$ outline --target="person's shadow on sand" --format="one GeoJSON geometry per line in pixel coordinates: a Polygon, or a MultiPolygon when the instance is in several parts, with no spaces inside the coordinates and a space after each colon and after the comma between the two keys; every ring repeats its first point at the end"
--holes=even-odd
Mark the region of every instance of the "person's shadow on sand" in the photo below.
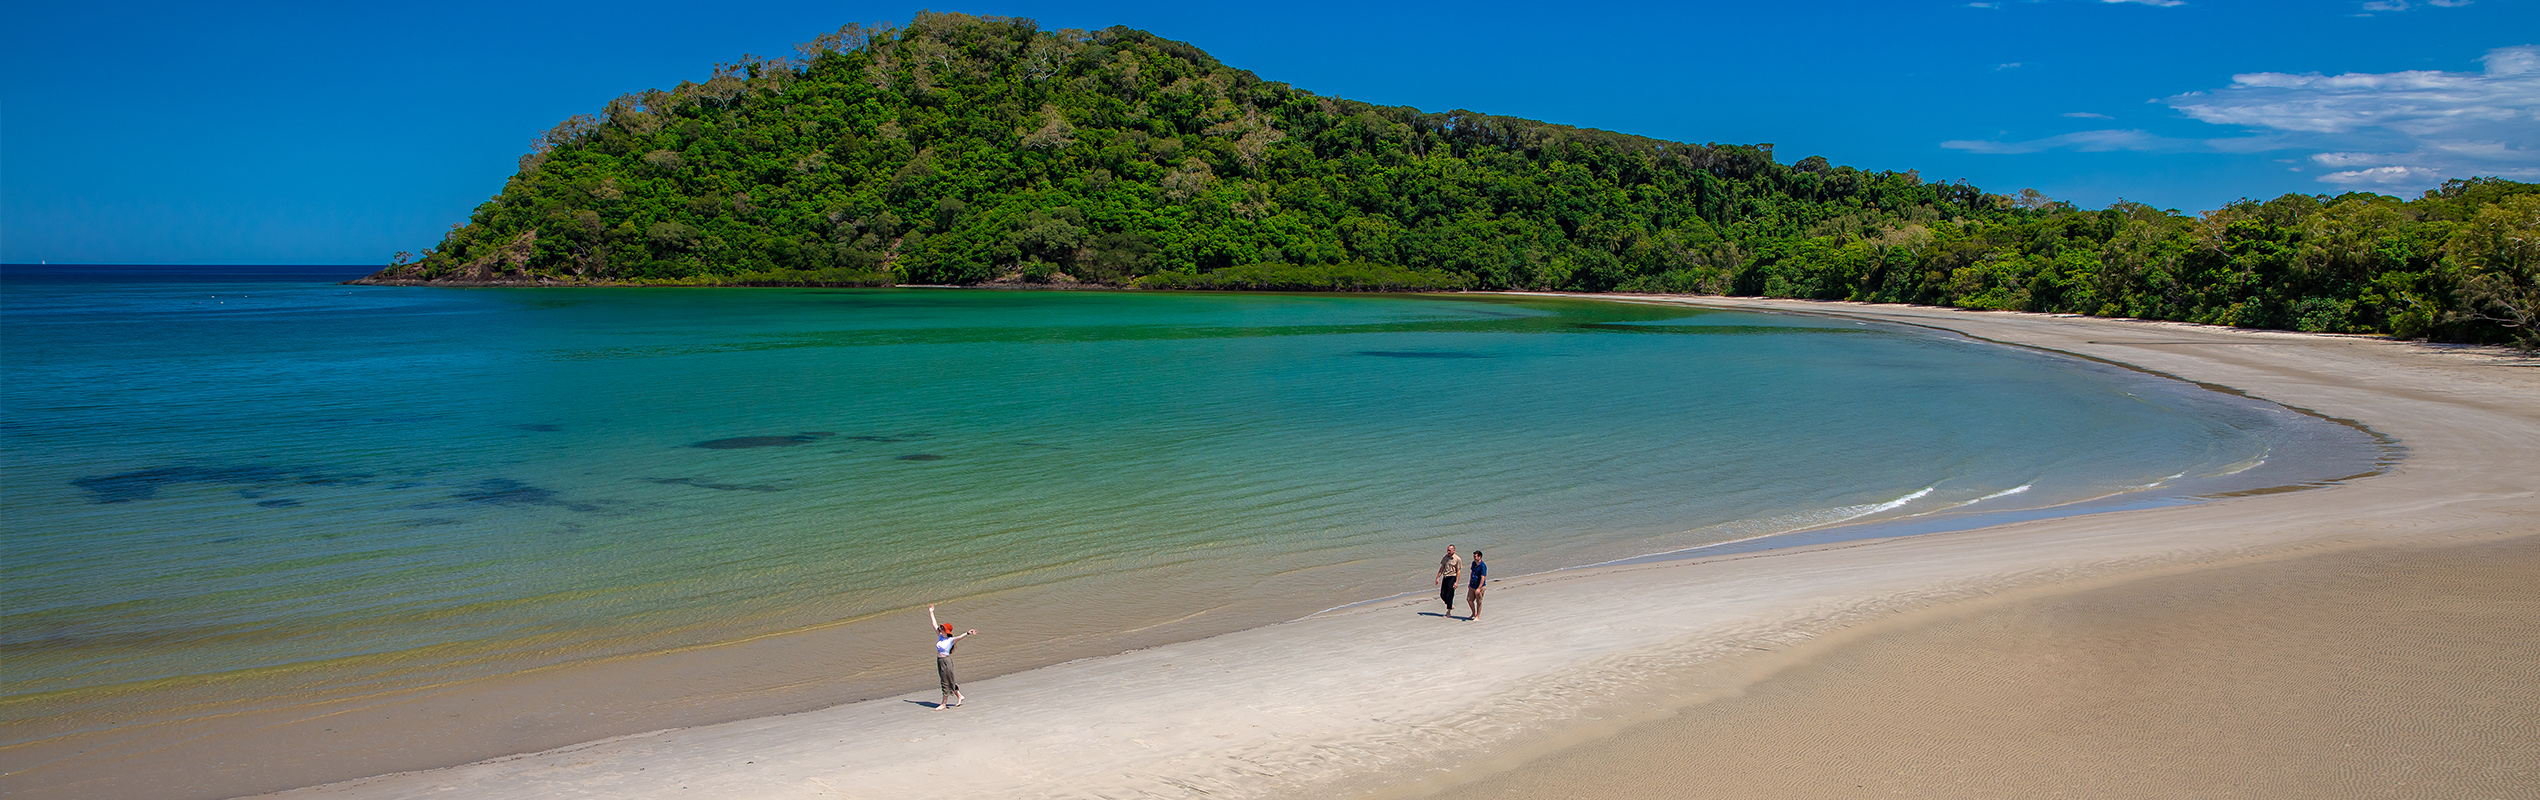
{"type": "Polygon", "coordinates": [[[1456,617],[1450,613],[1434,612],[1419,612],[1419,615],[1430,617],[1442,617],[1452,619],[1471,619],[1468,617],[1456,617]]]}
{"type": "Polygon", "coordinates": [[[939,702],[934,702],[910,699],[903,701],[905,702],[920,705],[932,709],[941,709],[944,705],[939,702]]]}

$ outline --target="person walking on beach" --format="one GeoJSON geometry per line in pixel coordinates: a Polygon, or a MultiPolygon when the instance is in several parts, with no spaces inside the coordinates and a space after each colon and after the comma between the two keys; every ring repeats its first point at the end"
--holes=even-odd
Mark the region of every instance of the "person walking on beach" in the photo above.
{"type": "Polygon", "coordinates": [[[1454,545],[1448,545],[1438,568],[1437,577],[1439,581],[1441,599],[1446,607],[1445,617],[1452,618],[1452,613],[1456,586],[1461,570],[1461,564],[1454,545]]]}
{"type": "Polygon", "coordinates": [[[1487,581],[1487,569],[1483,551],[1476,550],[1472,555],[1469,571],[1468,588],[1466,598],[1468,609],[1467,621],[1477,621],[1487,581]]]}
{"type": "Polygon", "coordinates": [[[938,710],[962,705],[965,699],[960,691],[954,671],[949,659],[960,639],[979,633],[975,628],[964,633],[954,634],[952,625],[943,623],[936,619],[935,606],[929,604],[929,618],[938,638],[936,644],[936,662],[943,699],[937,706],[938,710]]]}

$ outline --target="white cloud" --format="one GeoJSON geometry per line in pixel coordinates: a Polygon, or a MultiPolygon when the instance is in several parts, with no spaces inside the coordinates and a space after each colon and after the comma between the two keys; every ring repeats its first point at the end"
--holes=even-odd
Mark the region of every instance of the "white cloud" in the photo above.
{"type": "Polygon", "coordinates": [[[2169,98],[2169,104],[2192,118],[2209,123],[2327,134],[2347,133],[2370,128],[2386,128],[2421,136],[2496,123],[2526,126],[2540,102],[2540,47],[2527,46],[2492,51],[2484,74],[2425,70],[2384,73],[2308,74],[2254,73],[2235,75],[2231,86],[2209,92],[2192,92],[2169,98]]]}
{"type": "Polygon", "coordinates": [[[2101,0],[2101,2],[2111,4],[2121,4],[2128,3],[2159,7],[2176,7],[2186,5],[2185,0],[2101,0]]]}
{"type": "Polygon", "coordinates": [[[2525,75],[2540,71],[2540,45],[2496,49],[2481,58],[2488,74],[2508,76],[2525,75]]]}
{"type": "Polygon", "coordinates": [[[2024,65],[2020,62],[2005,62],[1997,65],[1994,69],[1997,71],[2015,69],[2024,65]]]}
{"type": "MultiPolygon", "coordinates": [[[[2288,150],[2309,152],[2309,162],[2330,170],[2318,180],[2339,186],[2399,189],[2430,188],[2444,179],[2491,175],[2522,180],[2540,179],[2540,44],[2494,49],[2481,58],[2485,69],[2476,73],[2432,70],[2341,74],[2260,72],[2235,75],[2227,87],[2172,96],[2164,102],[2190,119],[2242,129],[2239,134],[2200,139],[2164,137],[2141,130],[2094,130],[2020,141],[1958,140],[1941,143],[1946,148],[1985,154],[2022,154],[2052,150],[2253,153],[2288,150]]],[[[2107,118],[2087,112],[2070,112],[2066,118],[2107,118]]]]}
{"type": "Polygon", "coordinates": [[[2312,149],[2314,162],[2330,167],[2371,166],[2322,176],[2324,182],[2353,186],[2431,186],[2446,177],[2540,173],[2540,45],[2494,49],[2483,57],[2483,72],[2418,70],[2383,73],[2252,73],[2235,75],[2229,87],[2169,97],[2168,104],[2194,120],[2249,129],[2255,135],[2211,140],[2217,149],[2312,149]]]}
{"type": "Polygon", "coordinates": [[[2343,152],[2316,153],[2309,158],[2314,162],[2326,167],[2337,168],[2367,166],[2387,163],[2391,157],[2386,154],[2378,154],[2343,152]]]}
{"type": "Polygon", "coordinates": [[[2434,170],[2418,167],[2393,165],[2329,173],[2318,177],[2318,181],[2349,187],[2365,187],[2422,188],[2440,182],[2445,176],[2434,170]]]}
{"type": "Polygon", "coordinates": [[[2105,120],[2114,118],[2109,115],[2091,112],[2067,112],[2061,115],[2068,118],[2100,119],[2105,120]]]}

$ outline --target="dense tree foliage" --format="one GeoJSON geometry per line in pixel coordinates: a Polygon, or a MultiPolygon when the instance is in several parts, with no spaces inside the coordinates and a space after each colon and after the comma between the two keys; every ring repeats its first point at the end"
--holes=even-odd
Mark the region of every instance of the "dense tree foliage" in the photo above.
{"type": "Polygon", "coordinates": [[[800,47],[800,57],[722,65],[708,81],[624,96],[541,137],[502,192],[410,264],[406,255],[370,281],[728,284],[968,284],[1009,281],[1243,288],[1493,288],[1722,293],[2087,313],[2263,327],[2533,343],[2540,267],[2540,186],[2490,179],[2456,181],[2413,202],[2365,193],[2243,201],[2193,218],[2132,203],[2086,211],[2026,191],[2014,198],[1905,173],[1856,171],[1813,156],[1784,166],[1766,145],[1691,145],[1462,111],[1433,113],[1326,98],[1224,66],[1192,46],[1128,29],[1044,32],[1027,20],[922,13],[905,28],[848,26],[800,47]]]}

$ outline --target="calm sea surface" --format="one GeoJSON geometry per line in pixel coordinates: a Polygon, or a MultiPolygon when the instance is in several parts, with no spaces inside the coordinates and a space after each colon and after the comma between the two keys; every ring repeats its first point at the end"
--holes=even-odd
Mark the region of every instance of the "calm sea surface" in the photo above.
{"type": "Polygon", "coordinates": [[[376,682],[724,641],[954,600],[1095,581],[1120,602],[1219,606],[1224,579],[1300,576],[1286,600],[1321,607],[1413,590],[1443,542],[1488,549],[1503,574],[1531,572],[1834,523],[2049,506],[2246,471],[2288,451],[2321,452],[2361,441],[2356,432],[2269,406],[2103,366],[1921,332],[1818,319],[1558,299],[917,290],[470,290],[333,286],[343,275],[304,270],[10,267],[0,285],[0,500],[5,502],[0,708],[21,719],[59,705],[227,676],[311,671],[376,682]]]}

